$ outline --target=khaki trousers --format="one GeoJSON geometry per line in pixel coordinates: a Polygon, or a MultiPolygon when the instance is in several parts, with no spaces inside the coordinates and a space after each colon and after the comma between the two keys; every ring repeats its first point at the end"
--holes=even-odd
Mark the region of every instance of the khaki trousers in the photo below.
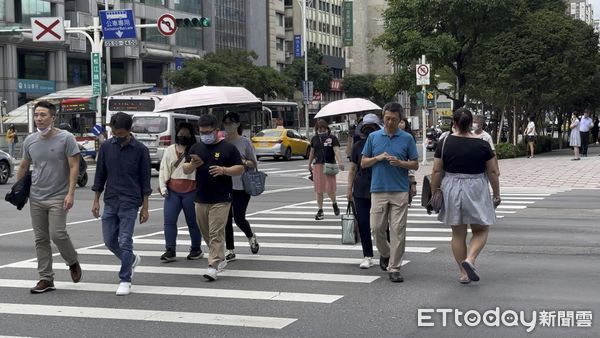
{"type": "Polygon", "coordinates": [[[78,261],[78,257],[66,229],[66,222],[67,212],[63,207],[64,200],[49,200],[30,200],[30,212],[32,220],[32,224],[35,240],[35,246],[38,265],[38,272],[41,279],[50,281],[54,281],[54,273],[52,267],[53,261],[50,240],[54,243],[58,249],[63,259],[67,265],[72,265],[78,261]]]}
{"type": "Polygon", "coordinates": [[[219,263],[225,259],[225,227],[229,213],[231,202],[222,202],[224,203],[209,204],[195,203],[196,216],[198,225],[200,229],[202,236],[206,243],[209,249],[208,260],[208,265],[212,267],[216,268],[219,263]]]}
{"type": "Polygon", "coordinates": [[[381,256],[390,258],[387,270],[390,272],[396,272],[400,271],[402,257],[405,251],[406,227],[407,222],[408,200],[408,192],[383,192],[381,193],[372,193],[371,196],[370,224],[377,248],[381,256]],[[389,223],[390,242],[388,242],[386,232],[389,223]]]}

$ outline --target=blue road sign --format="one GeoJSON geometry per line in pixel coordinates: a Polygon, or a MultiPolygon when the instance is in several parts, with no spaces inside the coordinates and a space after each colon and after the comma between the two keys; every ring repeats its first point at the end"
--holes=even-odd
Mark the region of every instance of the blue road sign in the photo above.
{"type": "Polygon", "coordinates": [[[182,57],[176,57],[175,60],[175,69],[177,70],[181,70],[183,68],[184,62],[184,58],[182,57]]]}
{"type": "Polygon", "coordinates": [[[133,10],[129,9],[123,10],[104,10],[100,11],[100,16],[104,40],[121,40],[136,39],[135,18],[134,20],[133,10]]]}
{"type": "Polygon", "coordinates": [[[99,136],[103,131],[103,127],[100,125],[96,125],[92,128],[92,132],[95,136],[99,136]]]}
{"type": "Polygon", "coordinates": [[[301,35],[294,35],[294,57],[296,58],[300,58],[302,55],[302,39],[301,35]]]}

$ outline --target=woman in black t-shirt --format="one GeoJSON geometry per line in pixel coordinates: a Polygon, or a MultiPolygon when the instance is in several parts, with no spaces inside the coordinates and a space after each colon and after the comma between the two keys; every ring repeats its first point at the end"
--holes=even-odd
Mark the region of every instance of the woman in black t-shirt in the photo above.
{"type": "Polygon", "coordinates": [[[472,114],[467,108],[460,108],[454,112],[453,121],[456,131],[444,139],[441,145],[438,145],[435,155],[431,183],[432,195],[440,188],[443,195],[444,202],[437,219],[452,227],[452,250],[460,269],[459,282],[464,284],[481,280],[474,266],[477,257],[485,245],[488,236],[489,228],[495,221],[495,212],[494,208],[500,204],[500,197],[498,173],[498,167],[491,149],[490,145],[471,132],[472,114]],[[466,244],[467,224],[471,225],[472,237],[468,251],[466,244]],[[489,182],[493,191],[493,200],[489,193],[489,182]]]}
{"type": "Polygon", "coordinates": [[[323,206],[323,194],[327,193],[332,202],[333,211],[336,216],[339,215],[339,209],[336,200],[336,175],[325,175],[325,164],[337,164],[339,170],[344,170],[344,168],[340,154],[340,143],[336,136],[332,135],[328,124],[323,120],[318,120],[315,126],[316,135],[311,140],[311,149],[309,157],[309,170],[312,173],[314,188],[316,195],[318,210],[315,219],[320,220],[324,219],[323,206]]]}

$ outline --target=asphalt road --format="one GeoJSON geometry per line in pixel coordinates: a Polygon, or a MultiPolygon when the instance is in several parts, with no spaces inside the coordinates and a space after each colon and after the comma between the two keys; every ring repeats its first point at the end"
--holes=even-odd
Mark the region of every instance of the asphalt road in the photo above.
{"type": "MultiPolygon", "coordinates": [[[[599,190],[503,187],[503,204],[478,265],[482,281],[468,285],[460,285],[449,245],[450,231],[416,205],[410,208],[404,284],[392,284],[377,266],[364,271],[358,268],[362,255],[359,246],[340,245],[339,219],[327,207],[325,221],[314,221],[315,206],[311,183],[307,178],[307,161],[298,159],[288,162],[276,162],[266,158],[260,165],[268,174],[268,192],[251,200],[248,213],[261,246],[259,255],[251,255],[244,237],[236,236],[238,260],[229,264],[216,282],[209,283],[202,277],[207,261],[185,261],[188,236],[181,216],[177,262],[162,265],[158,258],[164,249],[161,196],[152,196],[149,223],[136,226],[134,249],[142,254],[142,262],[136,273],[131,296],[116,297],[118,261],[102,246],[100,222],[90,215],[92,193],[88,187],[77,189],[75,208],[69,214],[69,232],[79,252],[84,271],[83,282],[73,285],[59,255],[54,258],[58,291],[32,296],[28,290],[37,280],[35,257],[28,209],[19,212],[6,202],[0,203],[0,335],[64,337],[137,336],[151,337],[168,336],[182,337],[205,336],[252,337],[280,336],[293,337],[523,337],[598,337],[600,333],[597,316],[600,312],[599,269],[599,190]],[[509,310],[523,311],[528,321],[536,310],[537,325],[530,334],[520,321],[514,326],[488,327],[482,323],[471,328],[460,315],[457,326],[454,316],[458,311],[478,310],[480,314],[497,308],[507,325],[513,323],[509,310]],[[541,327],[540,311],[554,311],[554,327],[541,327]],[[426,310],[452,311],[444,327],[441,313],[426,310]],[[577,326],[588,324],[589,314],[581,311],[592,311],[591,328],[577,326]],[[422,314],[421,324],[434,323],[430,327],[419,326],[419,308],[422,314]]],[[[345,194],[344,182],[338,182],[338,196],[345,194]]],[[[0,195],[4,195],[10,185],[0,186],[0,195]]]]}

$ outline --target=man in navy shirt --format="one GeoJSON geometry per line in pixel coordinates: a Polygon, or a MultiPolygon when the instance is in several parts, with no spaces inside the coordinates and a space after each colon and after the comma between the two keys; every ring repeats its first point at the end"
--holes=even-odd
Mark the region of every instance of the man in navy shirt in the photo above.
{"type": "Polygon", "coordinates": [[[383,109],[384,130],[374,131],[369,135],[362,153],[361,168],[372,168],[371,193],[371,212],[370,221],[377,248],[380,254],[380,267],[385,271],[389,271],[389,277],[392,282],[402,282],[403,278],[400,273],[401,261],[405,248],[406,229],[409,194],[410,189],[408,170],[418,170],[418,154],[414,138],[408,133],[399,129],[398,125],[401,119],[402,106],[398,103],[388,103],[383,109]],[[389,222],[390,242],[388,242],[386,231],[389,222]]]}
{"type": "Polygon", "coordinates": [[[113,137],[102,144],[99,151],[94,184],[91,190],[96,191],[92,209],[92,213],[96,218],[100,217],[100,197],[103,191],[105,205],[102,217],[102,227],[104,243],[121,261],[121,268],[119,273],[120,283],[116,295],[129,295],[131,287],[131,281],[135,268],[140,262],[140,256],[133,253],[133,238],[134,226],[140,206],[139,217],[140,223],[145,223],[149,219],[148,206],[148,199],[152,191],[150,184],[150,168],[151,164],[148,149],[131,135],[132,117],[126,113],[120,112],[112,116],[110,124],[112,131],[113,137]]]}

